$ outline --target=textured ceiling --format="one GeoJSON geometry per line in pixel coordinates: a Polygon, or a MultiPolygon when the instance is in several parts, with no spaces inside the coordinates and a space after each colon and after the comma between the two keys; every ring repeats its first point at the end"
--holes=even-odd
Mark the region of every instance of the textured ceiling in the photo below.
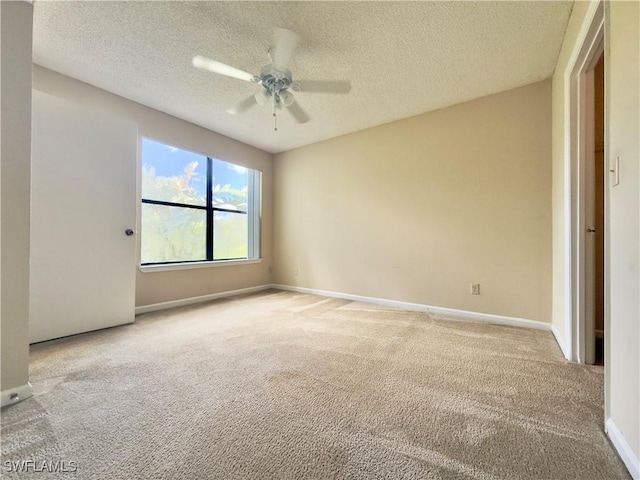
{"type": "Polygon", "coordinates": [[[48,2],[35,0],[34,61],[40,65],[271,152],[278,152],[539,81],[552,75],[573,2],[532,1],[496,2],[143,2],[128,1],[48,2]],[[353,89],[348,96],[296,92],[298,101],[312,118],[310,123],[298,125],[286,111],[279,118],[279,130],[274,132],[270,109],[257,106],[241,116],[232,116],[224,110],[262,87],[198,70],[191,66],[192,56],[199,54],[256,74],[269,62],[267,52],[274,27],[285,27],[298,33],[302,39],[291,67],[294,78],[317,79],[351,79],[353,89]]]}

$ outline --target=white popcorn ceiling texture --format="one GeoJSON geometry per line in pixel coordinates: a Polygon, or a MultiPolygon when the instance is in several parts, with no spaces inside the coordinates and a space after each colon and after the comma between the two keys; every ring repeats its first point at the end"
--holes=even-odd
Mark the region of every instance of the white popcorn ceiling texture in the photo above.
{"type": "Polygon", "coordinates": [[[422,2],[119,2],[113,1],[49,2],[34,1],[34,63],[223,134],[272,153],[279,152],[543,80],[552,75],[573,2],[534,1],[422,2]],[[287,111],[278,117],[279,129],[274,133],[270,108],[256,106],[244,115],[232,116],[224,111],[251,93],[259,91],[260,86],[194,69],[191,65],[192,56],[200,54],[257,75],[269,61],[267,53],[274,27],[288,28],[299,34],[302,40],[290,69],[295,79],[350,79],[353,87],[349,95],[294,93],[311,118],[309,123],[298,125],[287,111]]]}

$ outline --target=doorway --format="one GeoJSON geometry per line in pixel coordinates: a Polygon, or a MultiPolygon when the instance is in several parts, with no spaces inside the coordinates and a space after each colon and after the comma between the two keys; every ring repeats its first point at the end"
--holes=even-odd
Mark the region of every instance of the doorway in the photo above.
{"type": "Polygon", "coordinates": [[[584,277],[580,284],[583,312],[581,334],[581,345],[579,361],[588,364],[604,365],[604,302],[605,205],[605,148],[604,119],[604,51],[601,41],[593,50],[591,58],[585,65],[585,71],[581,74],[583,115],[581,119],[582,139],[579,144],[579,161],[583,179],[579,180],[578,188],[584,193],[580,194],[582,222],[578,228],[582,254],[580,260],[584,277]]]}
{"type": "Polygon", "coordinates": [[[570,334],[571,341],[566,353],[568,359],[581,363],[596,364],[596,344],[603,346],[608,323],[607,306],[607,238],[606,201],[608,190],[604,172],[608,159],[604,147],[605,101],[603,74],[607,62],[604,45],[604,2],[592,3],[588,19],[583,26],[582,39],[573,54],[565,75],[569,109],[565,118],[567,130],[567,162],[565,166],[567,174],[566,204],[571,220],[566,231],[565,246],[569,289],[567,299],[567,330],[570,334]],[[596,115],[596,91],[599,98],[599,111],[596,115]]]}
{"type": "Polygon", "coordinates": [[[593,154],[588,160],[592,164],[586,168],[593,170],[587,177],[588,184],[585,188],[593,190],[585,196],[592,205],[587,205],[587,225],[592,224],[588,229],[587,241],[593,243],[586,248],[589,257],[585,261],[593,265],[587,268],[587,275],[594,277],[587,281],[587,285],[591,285],[591,290],[585,293],[588,299],[593,305],[589,310],[594,319],[587,321],[594,327],[585,332],[587,342],[592,344],[586,348],[586,354],[585,362],[589,364],[604,365],[604,251],[605,243],[604,239],[605,225],[605,160],[604,109],[604,53],[601,53],[593,70],[592,77],[593,88],[590,101],[593,102],[593,121],[592,146],[593,154]]]}

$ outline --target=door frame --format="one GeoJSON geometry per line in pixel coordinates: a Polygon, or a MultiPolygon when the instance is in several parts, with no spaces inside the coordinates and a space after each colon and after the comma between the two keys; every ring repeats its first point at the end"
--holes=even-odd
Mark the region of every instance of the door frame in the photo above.
{"type": "MultiPolygon", "coordinates": [[[[584,363],[593,356],[593,349],[587,339],[595,334],[593,320],[593,311],[588,302],[587,287],[593,287],[593,280],[589,278],[587,260],[587,230],[590,226],[587,219],[587,186],[588,176],[593,174],[593,167],[589,165],[589,159],[593,160],[594,140],[591,131],[593,127],[593,69],[602,53],[606,56],[605,39],[605,3],[601,1],[591,5],[564,77],[565,87],[569,94],[566,101],[565,127],[569,137],[565,145],[565,210],[569,219],[565,231],[565,257],[569,288],[566,299],[565,331],[569,332],[567,358],[575,362],[584,363]]],[[[608,182],[605,182],[605,266],[604,270],[605,284],[604,294],[605,310],[605,342],[608,337],[608,214],[608,182]]],[[[607,153],[605,148],[603,164],[608,165],[607,153]]],[[[607,114],[605,90],[605,119],[607,114]]]]}

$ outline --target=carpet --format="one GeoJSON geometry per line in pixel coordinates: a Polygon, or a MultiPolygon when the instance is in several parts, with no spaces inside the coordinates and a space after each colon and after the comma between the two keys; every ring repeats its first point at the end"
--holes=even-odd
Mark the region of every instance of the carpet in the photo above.
{"type": "Polygon", "coordinates": [[[2,478],[161,479],[619,479],[630,477],[603,433],[603,367],[566,363],[550,332],[452,320],[427,314],[305,294],[269,290],[264,292],[138,316],[136,323],[31,346],[30,373],[35,397],[2,410],[2,478]],[[27,472],[15,472],[20,461],[27,467],[27,472]]]}

